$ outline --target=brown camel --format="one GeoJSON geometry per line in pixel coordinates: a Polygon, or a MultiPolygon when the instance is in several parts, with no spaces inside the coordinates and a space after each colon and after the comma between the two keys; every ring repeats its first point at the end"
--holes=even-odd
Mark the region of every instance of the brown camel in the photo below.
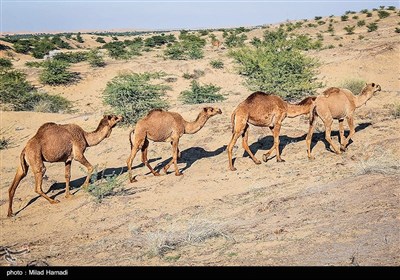
{"type": "Polygon", "coordinates": [[[256,164],[262,164],[252,153],[248,145],[248,134],[249,124],[264,127],[269,127],[273,133],[274,141],[272,148],[267,151],[263,156],[263,160],[266,162],[269,156],[275,148],[278,163],[285,161],[280,157],[279,148],[279,137],[282,121],[287,117],[292,118],[301,115],[310,113],[315,97],[308,97],[297,104],[290,104],[283,100],[278,96],[262,92],[254,92],[238,105],[231,116],[232,126],[232,138],[227,148],[228,154],[229,166],[230,170],[234,171],[237,169],[233,166],[232,157],[232,150],[238,138],[242,135],[242,146],[256,164]]]}
{"type": "Polygon", "coordinates": [[[312,111],[310,118],[310,124],[308,133],[306,139],[308,158],[311,159],[315,158],[311,154],[311,141],[316,122],[316,116],[319,116],[325,125],[325,138],[333,149],[335,153],[339,154],[343,151],[345,151],[348,144],[355,132],[354,121],[354,115],[355,109],[365,104],[372,97],[374,93],[381,90],[380,84],[370,83],[363,88],[360,94],[355,96],[350,90],[334,87],[329,88],[323,92],[323,94],[316,97],[315,106],[312,111]],[[340,151],[338,148],[332,141],[331,136],[331,127],[333,119],[337,119],[339,123],[340,147],[340,151]],[[344,128],[343,123],[345,117],[349,126],[350,132],[347,138],[344,137],[344,128]]]}
{"type": "Polygon", "coordinates": [[[27,174],[30,165],[31,166],[35,177],[35,192],[53,204],[60,202],[47,196],[42,189],[42,180],[46,170],[43,162],[65,162],[65,168],[66,189],[65,194],[67,198],[71,195],[70,190],[70,175],[72,160],[74,159],[79,162],[87,168],[88,174],[84,183],[84,187],[88,186],[93,167],[85,158],[84,153],[87,147],[98,145],[104,139],[110,136],[112,129],[118,122],[122,120],[122,116],[109,115],[105,115],[101,120],[96,130],[92,132],[86,132],[79,126],[75,124],[67,124],[61,125],[50,122],[42,125],[37,132],[27,143],[20,156],[20,164],[17,169],[15,177],[9,189],[9,203],[8,216],[13,216],[12,206],[13,198],[17,187],[20,182],[27,174]]]}
{"type": "Polygon", "coordinates": [[[211,41],[212,47],[212,48],[217,47],[218,50],[219,48],[222,43],[222,42],[217,39],[215,39],[211,41]]]}
{"type": "Polygon", "coordinates": [[[180,114],[173,112],[169,112],[159,109],[152,110],[145,117],[138,121],[135,128],[131,131],[129,136],[131,147],[131,152],[127,162],[130,182],[136,182],[132,175],[132,162],[140,148],[142,152],[142,161],[150,170],[153,175],[158,176],[161,175],[153,169],[148,162],[147,155],[149,140],[156,142],[171,142],[173,155],[172,159],[164,168],[164,172],[166,173],[170,166],[174,164],[176,177],[182,175],[179,171],[177,165],[177,160],[180,156],[178,145],[180,137],[184,134],[193,134],[199,131],[205,124],[209,118],[222,113],[221,109],[210,107],[204,107],[198,115],[195,121],[191,122],[187,122],[180,114]]]}

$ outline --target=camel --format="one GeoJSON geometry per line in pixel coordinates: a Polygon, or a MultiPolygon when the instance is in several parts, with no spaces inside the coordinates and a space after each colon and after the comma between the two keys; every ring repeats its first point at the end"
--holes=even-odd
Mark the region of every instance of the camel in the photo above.
{"type": "Polygon", "coordinates": [[[212,48],[217,47],[218,50],[219,48],[222,43],[222,42],[217,39],[215,39],[211,41],[212,47],[212,48]]]}
{"type": "Polygon", "coordinates": [[[365,104],[373,95],[375,93],[381,90],[380,85],[371,82],[370,84],[366,84],[359,95],[354,95],[350,90],[341,88],[333,87],[326,89],[321,95],[317,96],[310,118],[310,124],[308,133],[306,139],[308,158],[311,159],[315,158],[311,154],[311,141],[316,122],[316,117],[319,116],[325,125],[325,138],[336,154],[341,154],[341,152],[346,150],[350,140],[355,133],[354,120],[354,115],[355,109],[365,104]],[[337,119],[339,123],[340,149],[332,142],[331,135],[331,127],[333,119],[337,119]],[[345,117],[349,126],[350,132],[347,138],[344,137],[344,129],[343,122],[345,117]]]}
{"type": "Polygon", "coordinates": [[[147,158],[147,153],[150,139],[155,142],[170,142],[172,146],[172,159],[164,168],[164,173],[166,173],[171,165],[174,164],[176,177],[182,175],[179,171],[177,165],[177,159],[180,158],[180,152],[178,146],[180,137],[184,134],[193,134],[199,131],[205,124],[209,118],[218,114],[222,114],[221,108],[205,107],[199,113],[195,121],[191,122],[185,121],[180,114],[174,112],[170,112],[159,109],[151,110],[145,117],[138,121],[135,128],[130,132],[129,136],[131,147],[131,152],[129,157],[127,160],[127,165],[129,173],[130,183],[138,181],[132,176],[132,162],[140,148],[142,152],[142,161],[144,165],[146,165],[154,176],[159,176],[160,174],[153,169],[150,165],[147,158]]]}
{"type": "Polygon", "coordinates": [[[114,126],[122,120],[122,116],[108,115],[104,115],[95,131],[91,132],[86,132],[79,126],[75,124],[58,124],[51,122],[46,123],[41,126],[36,133],[27,143],[20,155],[20,163],[13,181],[9,189],[9,202],[8,217],[13,216],[12,205],[13,199],[16,189],[20,182],[27,174],[30,165],[31,166],[35,177],[35,192],[44,198],[52,204],[60,202],[49,197],[42,191],[42,182],[46,169],[43,162],[65,162],[65,168],[66,189],[65,194],[66,198],[70,197],[70,177],[72,160],[74,159],[86,167],[88,171],[86,179],[83,185],[86,189],[93,171],[93,167],[83,155],[87,147],[98,145],[104,139],[109,137],[114,126]]]}
{"type": "Polygon", "coordinates": [[[277,162],[284,162],[279,153],[279,137],[281,125],[286,116],[291,118],[309,113],[314,103],[315,97],[307,97],[297,104],[290,104],[288,103],[278,96],[268,93],[258,91],[253,93],[237,106],[231,117],[233,135],[227,148],[228,154],[229,166],[230,170],[234,171],[237,169],[233,166],[232,155],[232,150],[239,137],[242,136],[242,145],[245,150],[251,157],[255,164],[261,164],[261,161],[258,160],[251,151],[248,145],[248,140],[249,124],[264,127],[269,127],[273,133],[274,141],[272,148],[267,151],[263,156],[263,161],[266,162],[269,156],[275,149],[276,153],[277,162]]]}

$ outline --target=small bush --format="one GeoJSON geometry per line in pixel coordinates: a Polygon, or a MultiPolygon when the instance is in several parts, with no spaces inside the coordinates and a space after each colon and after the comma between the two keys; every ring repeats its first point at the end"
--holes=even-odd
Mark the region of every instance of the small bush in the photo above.
{"type": "Polygon", "coordinates": [[[87,55],[87,59],[91,67],[103,67],[106,65],[103,57],[97,49],[94,49],[90,51],[89,52],[87,55]]]}
{"type": "Polygon", "coordinates": [[[378,13],[378,17],[381,19],[388,17],[390,14],[390,13],[384,10],[379,10],[378,13]]]}
{"type": "Polygon", "coordinates": [[[365,25],[365,20],[361,20],[357,22],[357,26],[360,27],[365,25]]]}
{"type": "Polygon", "coordinates": [[[367,12],[366,17],[372,17],[372,13],[371,12],[367,12]]]}
{"type": "Polygon", "coordinates": [[[216,69],[222,69],[224,67],[224,63],[220,60],[212,60],[210,63],[211,66],[216,69]]]}
{"type": "Polygon", "coordinates": [[[346,15],[342,15],[341,17],[341,21],[347,21],[348,20],[348,16],[346,15]]]}
{"type": "Polygon", "coordinates": [[[103,98],[105,103],[111,106],[115,113],[118,114],[123,115],[125,124],[135,124],[139,119],[145,115],[152,109],[159,108],[164,109],[168,108],[168,103],[162,98],[166,90],[170,89],[170,87],[162,84],[158,84],[150,83],[150,81],[164,77],[166,73],[149,73],[147,72],[142,74],[134,73],[125,73],[117,76],[107,83],[106,88],[103,93],[103,98]]]}
{"type": "Polygon", "coordinates": [[[353,94],[358,95],[364,87],[366,84],[367,83],[363,80],[357,79],[348,79],[350,80],[346,80],[340,84],[340,87],[345,88],[351,91],[353,94]]]}
{"type": "Polygon", "coordinates": [[[197,79],[205,75],[205,72],[204,71],[199,69],[195,69],[193,72],[193,74],[187,73],[189,72],[184,73],[182,77],[186,79],[197,79]]]}
{"type": "Polygon", "coordinates": [[[83,43],[84,41],[82,37],[81,38],[81,34],[79,31],[76,36],[76,41],[80,43],[83,43]]]}
{"type": "Polygon", "coordinates": [[[359,17],[358,16],[354,16],[351,18],[357,20],[359,17]]]}
{"type": "Polygon", "coordinates": [[[103,37],[97,37],[96,39],[96,43],[97,42],[104,44],[106,43],[106,42],[103,37]]]}
{"type": "Polygon", "coordinates": [[[0,150],[3,150],[9,148],[14,141],[14,139],[13,137],[8,134],[10,134],[9,132],[10,128],[6,128],[8,129],[2,127],[1,129],[0,127],[0,150]]]}
{"type": "Polygon", "coordinates": [[[225,100],[225,97],[221,94],[218,93],[221,88],[216,86],[212,84],[209,84],[202,86],[196,81],[192,81],[191,84],[191,89],[189,90],[182,91],[179,98],[183,103],[188,104],[211,103],[220,101],[225,100]]]}
{"type": "Polygon", "coordinates": [[[100,180],[96,180],[99,175],[97,171],[97,165],[91,177],[91,181],[95,181],[89,185],[87,189],[87,192],[92,195],[95,199],[97,203],[101,203],[106,197],[114,195],[124,191],[124,182],[121,177],[113,173],[112,175],[106,176],[103,173],[100,180]]]}
{"type": "Polygon", "coordinates": [[[354,32],[355,26],[346,25],[348,26],[344,27],[344,29],[347,33],[345,34],[349,35],[354,34],[354,32]]]}
{"type": "Polygon", "coordinates": [[[363,9],[359,12],[364,14],[368,13],[368,9],[363,9]]]}
{"type": "Polygon", "coordinates": [[[388,6],[387,10],[392,10],[392,11],[396,10],[396,7],[394,6],[388,6]]]}
{"type": "Polygon", "coordinates": [[[12,67],[12,63],[10,59],[4,58],[0,58],[0,69],[4,68],[8,69],[6,68],[10,68],[12,67]]]}
{"type": "Polygon", "coordinates": [[[28,61],[24,64],[28,67],[33,68],[37,68],[44,67],[44,62],[42,61],[28,61]]]}
{"type": "Polygon", "coordinates": [[[39,77],[40,82],[44,84],[53,85],[65,85],[70,84],[76,81],[79,77],[77,73],[73,73],[67,70],[69,64],[63,61],[55,60],[51,60],[44,63],[44,69],[39,77]]]}
{"type": "Polygon", "coordinates": [[[322,19],[322,17],[320,16],[315,16],[314,20],[315,19],[317,21],[322,19]]]}
{"type": "Polygon", "coordinates": [[[396,27],[395,30],[396,33],[400,33],[400,28],[398,27],[396,27]]]}
{"type": "Polygon", "coordinates": [[[377,30],[378,28],[378,27],[377,23],[371,23],[366,26],[368,30],[368,32],[372,32],[377,30]]]}
{"type": "Polygon", "coordinates": [[[4,104],[10,104],[13,110],[20,111],[31,111],[38,110],[39,105],[43,107],[43,103],[47,103],[46,108],[40,111],[49,112],[69,112],[72,106],[72,103],[63,97],[50,95],[46,93],[39,93],[26,79],[26,74],[16,70],[9,70],[7,71],[2,71],[0,77],[0,102],[4,104]]]}
{"type": "Polygon", "coordinates": [[[87,52],[83,52],[79,51],[81,52],[67,52],[57,53],[53,58],[53,59],[61,61],[68,63],[77,63],[88,60],[87,59],[88,54],[87,52]]]}

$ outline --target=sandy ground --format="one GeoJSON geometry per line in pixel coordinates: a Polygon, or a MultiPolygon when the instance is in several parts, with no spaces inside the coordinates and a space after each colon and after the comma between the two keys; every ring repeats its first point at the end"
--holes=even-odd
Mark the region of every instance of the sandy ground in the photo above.
{"type": "MultiPolygon", "coordinates": [[[[1,111],[1,128],[7,128],[14,140],[11,149],[1,150],[0,223],[0,245],[18,249],[29,247],[29,252],[15,255],[17,266],[34,262],[45,262],[50,265],[82,266],[191,265],[220,266],[231,265],[260,266],[303,265],[361,265],[398,266],[400,262],[400,160],[400,120],[392,116],[390,106],[400,103],[399,57],[400,45],[398,33],[394,33],[399,17],[394,15],[380,21],[378,31],[367,33],[365,28],[353,35],[345,35],[342,27],[353,22],[343,23],[337,16],[336,37],[324,33],[324,44],[334,44],[335,48],[308,52],[321,61],[319,79],[328,86],[336,86],[347,79],[358,78],[381,85],[382,91],[355,112],[356,133],[347,151],[341,155],[332,154],[324,139],[324,128],[320,121],[313,139],[313,153],[317,159],[308,161],[305,140],[309,122],[303,117],[285,120],[281,132],[281,150],[285,163],[277,163],[274,156],[266,163],[255,165],[242,148],[239,140],[234,150],[236,172],[229,171],[226,150],[231,134],[230,116],[236,105],[252,93],[242,85],[244,81],[236,72],[234,63],[227,55],[228,49],[213,50],[210,45],[205,46],[205,59],[193,61],[172,61],[162,59],[162,48],[127,61],[107,60],[106,68],[93,70],[85,63],[74,65],[71,70],[81,72],[82,80],[75,85],[64,87],[41,86],[38,80],[39,70],[25,68],[24,63],[32,57],[17,55],[14,66],[27,72],[29,81],[51,93],[60,94],[73,101],[76,112],[71,114],[1,111]],[[109,138],[86,151],[85,155],[103,176],[118,173],[119,191],[100,202],[81,188],[86,172],[76,161],[72,166],[72,184],[74,196],[68,200],[64,196],[64,163],[46,164],[47,170],[43,185],[48,194],[60,200],[60,204],[52,205],[33,192],[34,179],[31,172],[21,183],[14,199],[15,217],[6,218],[8,203],[8,189],[13,179],[21,150],[43,122],[76,123],[88,131],[94,130],[103,113],[109,110],[102,102],[101,94],[109,80],[122,71],[163,71],[178,80],[169,84],[173,89],[167,92],[172,111],[180,112],[186,120],[194,120],[203,105],[182,105],[177,98],[181,91],[189,88],[190,81],[182,78],[182,73],[201,69],[206,73],[198,81],[220,86],[228,100],[217,104],[203,104],[221,107],[223,114],[210,119],[197,134],[182,136],[180,143],[182,155],[178,165],[185,175],[178,178],[172,173],[155,178],[141,163],[139,156],[133,161],[138,182],[129,184],[126,171],[126,159],[129,154],[129,127],[116,127],[109,138]],[[225,64],[224,69],[213,69],[208,62],[219,57],[225,64]]],[[[268,129],[251,127],[249,142],[258,159],[272,144],[272,136],[268,129]]],[[[150,143],[149,156],[152,165],[159,169],[171,159],[171,148],[169,143],[150,143]]],[[[317,28],[301,28],[296,31],[313,35],[328,28],[324,25],[317,28]]],[[[249,31],[248,37],[262,36],[263,29],[249,31]]],[[[85,34],[86,47],[95,46],[94,39],[85,34]]],[[[336,121],[333,126],[333,140],[338,141],[338,126],[336,121]]],[[[10,264],[1,258],[0,265],[5,266],[10,264]]]]}

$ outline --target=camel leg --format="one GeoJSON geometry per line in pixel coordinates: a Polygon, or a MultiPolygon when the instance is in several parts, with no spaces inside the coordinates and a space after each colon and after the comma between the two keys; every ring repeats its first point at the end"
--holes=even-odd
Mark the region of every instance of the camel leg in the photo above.
{"type": "Polygon", "coordinates": [[[354,120],[352,116],[348,116],[350,117],[347,117],[347,121],[349,126],[350,131],[348,136],[345,140],[341,147],[341,149],[345,150],[350,140],[355,133],[355,131],[354,120]]]}
{"type": "MultiPolygon", "coordinates": [[[[344,119],[340,119],[338,120],[339,124],[339,130],[340,142],[341,146],[342,146],[345,140],[344,133],[344,119]]],[[[340,148],[343,152],[342,147],[340,147],[340,148]]]]}
{"type": "Polygon", "coordinates": [[[310,160],[314,159],[314,156],[311,155],[311,144],[312,140],[313,132],[315,128],[316,122],[315,118],[311,121],[310,121],[308,133],[306,137],[306,141],[308,157],[310,160]]]}
{"type": "Polygon", "coordinates": [[[65,197],[68,198],[71,196],[70,189],[70,184],[71,170],[71,166],[72,162],[73,161],[69,160],[65,162],[65,176],[66,184],[65,197]]]}
{"type": "Polygon", "coordinates": [[[275,148],[276,153],[277,161],[278,162],[286,162],[280,156],[279,147],[280,141],[279,137],[281,125],[282,124],[278,123],[274,125],[274,126],[271,130],[273,134],[274,142],[273,146],[263,155],[263,161],[266,162],[267,162],[268,158],[275,148]]]}
{"type": "Polygon", "coordinates": [[[332,141],[331,137],[331,133],[332,119],[328,119],[330,120],[324,120],[325,130],[325,137],[326,141],[330,144],[336,154],[341,154],[341,152],[338,148],[332,141]]]}
{"type": "Polygon", "coordinates": [[[46,171],[46,169],[43,164],[43,161],[40,168],[34,168],[32,165],[34,175],[35,177],[35,192],[44,198],[52,204],[58,203],[60,201],[51,198],[49,197],[43,192],[42,187],[42,183],[43,177],[46,171]]]}
{"type": "Polygon", "coordinates": [[[154,176],[159,176],[160,174],[154,170],[151,166],[148,161],[147,154],[149,143],[149,142],[146,138],[144,142],[144,143],[141,149],[142,151],[142,163],[148,167],[151,172],[154,176]]]}
{"type": "Polygon", "coordinates": [[[173,162],[175,169],[175,174],[176,176],[180,176],[183,175],[179,170],[177,164],[178,153],[178,149],[179,139],[175,140],[173,140],[172,143],[173,157],[171,161],[164,167],[164,172],[167,173],[167,171],[172,164],[173,162]]]}
{"type": "Polygon", "coordinates": [[[241,134],[242,133],[235,132],[232,136],[230,143],[229,143],[227,148],[228,152],[228,155],[229,167],[231,171],[236,171],[237,169],[233,166],[232,153],[233,148],[241,134]]]}
{"type": "Polygon", "coordinates": [[[24,170],[22,167],[23,166],[18,166],[18,168],[13,181],[8,191],[9,195],[9,200],[8,217],[11,217],[13,214],[12,208],[13,198],[15,194],[16,189],[20,182],[27,174],[29,167],[27,164],[23,163],[25,166],[24,170]]]}
{"type": "Polygon", "coordinates": [[[142,141],[134,143],[136,144],[132,147],[130,155],[127,160],[127,164],[129,179],[131,183],[138,181],[132,176],[132,164],[135,157],[140,148],[140,145],[139,145],[142,141]]]}
{"type": "Polygon", "coordinates": [[[245,150],[250,156],[256,165],[257,164],[261,164],[261,161],[257,159],[251,151],[248,145],[248,138],[249,134],[248,131],[249,126],[247,125],[246,124],[245,131],[242,135],[242,145],[245,150]]]}
{"type": "Polygon", "coordinates": [[[91,176],[94,169],[93,167],[87,160],[83,154],[79,154],[81,155],[75,156],[75,160],[76,160],[87,168],[87,176],[83,185],[83,188],[87,189],[88,187],[91,176]]]}

